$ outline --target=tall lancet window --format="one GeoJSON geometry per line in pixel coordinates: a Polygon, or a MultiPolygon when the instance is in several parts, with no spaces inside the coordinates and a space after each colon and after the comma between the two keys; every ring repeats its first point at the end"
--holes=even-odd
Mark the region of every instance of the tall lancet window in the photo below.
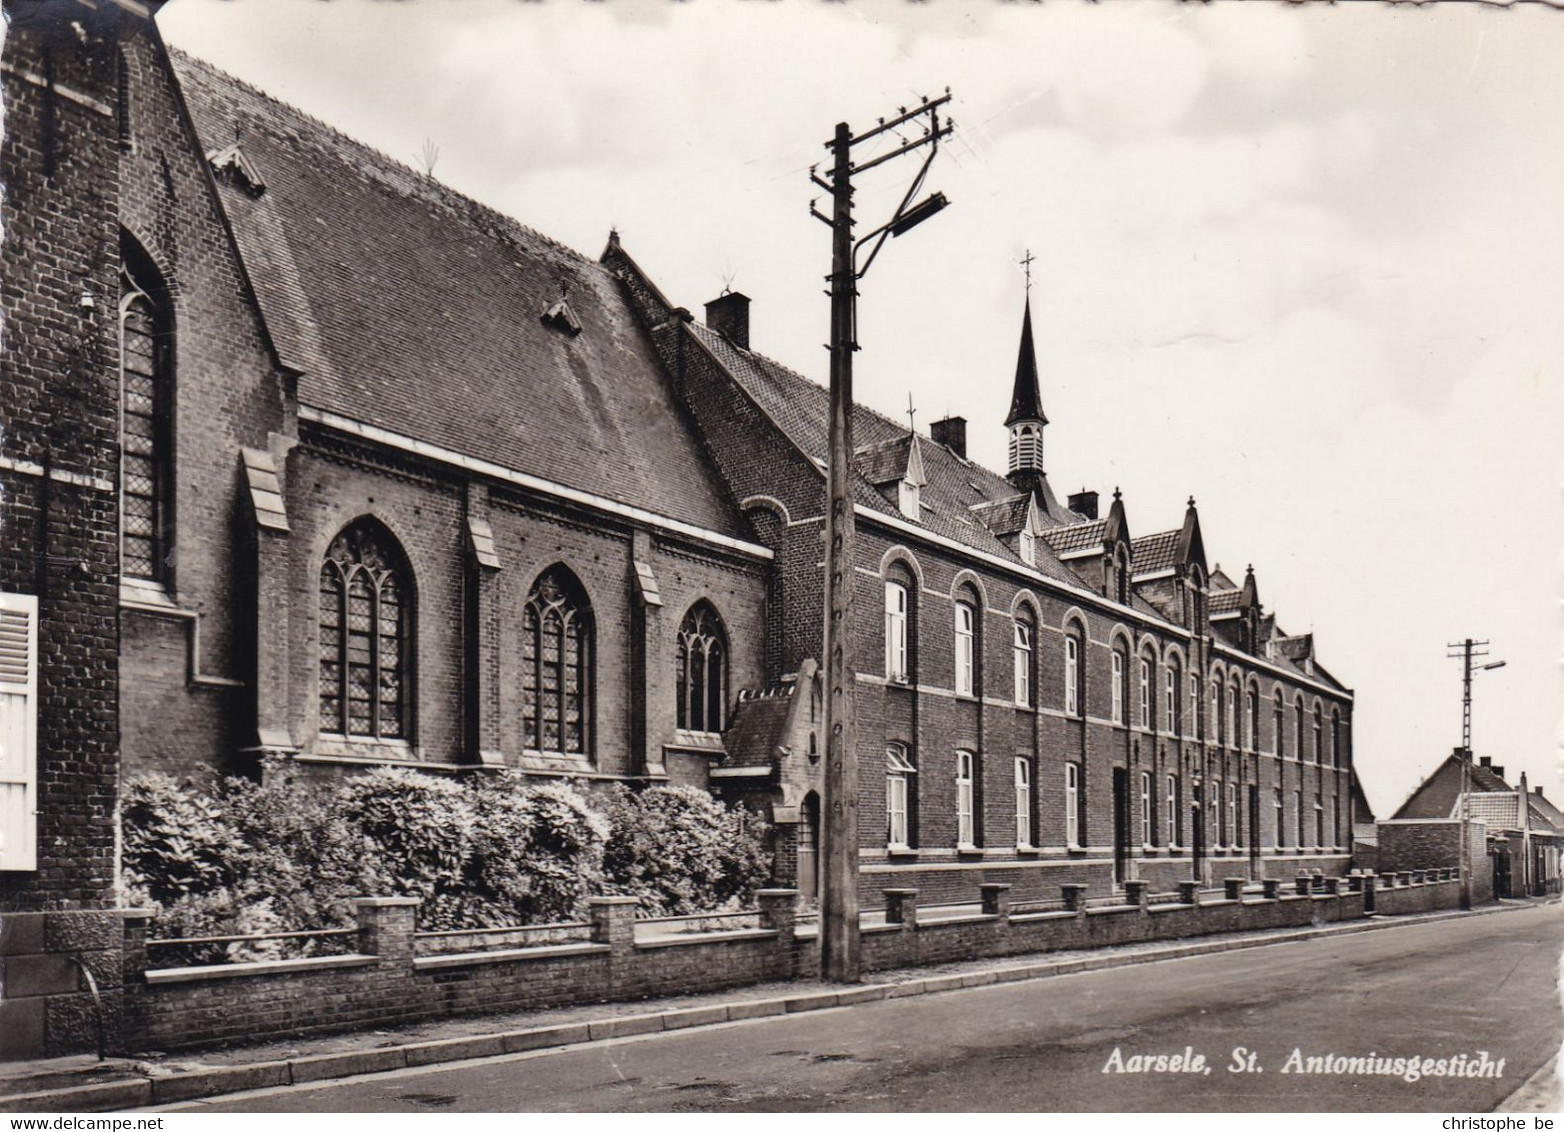
{"type": "Polygon", "coordinates": [[[320,731],[364,739],[406,739],[411,734],[409,680],[412,627],[412,578],[404,557],[390,535],[373,520],[362,520],[344,529],[330,544],[320,571],[320,731]]]}
{"type": "Polygon", "coordinates": [[[702,601],[693,606],[686,615],[679,631],[676,683],[678,728],[700,732],[721,732],[724,726],[727,683],[727,640],[720,616],[709,603],[702,601]]]}
{"type": "Polygon", "coordinates": [[[173,329],[167,289],[148,258],[127,238],[122,238],[120,319],[121,335],[121,567],[125,576],[168,583],[172,528],[172,437],[173,329]]]}
{"type": "Polygon", "coordinates": [[[582,755],[589,753],[592,698],[593,619],[590,605],[577,579],[564,566],[555,566],[539,577],[523,610],[523,741],[527,749],[549,754],[582,755]]]}

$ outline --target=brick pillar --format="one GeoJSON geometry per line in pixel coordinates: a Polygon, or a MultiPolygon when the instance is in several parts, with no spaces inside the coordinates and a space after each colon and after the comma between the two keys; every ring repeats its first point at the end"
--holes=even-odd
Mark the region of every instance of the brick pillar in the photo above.
{"type": "Polygon", "coordinates": [[[414,951],[414,938],[417,910],[423,901],[416,897],[367,897],[353,900],[358,926],[358,948],[360,953],[380,958],[382,966],[401,964],[410,966],[414,951]]]}
{"type": "Polygon", "coordinates": [[[124,1004],[117,1052],[133,1053],[145,1048],[148,1023],[146,995],[147,991],[144,976],[148,966],[147,936],[156,911],[149,909],[130,909],[122,912],[121,980],[123,986],[124,1004]]]}
{"type": "Polygon", "coordinates": [[[1355,873],[1347,876],[1348,890],[1353,893],[1362,892],[1364,889],[1364,878],[1361,874],[1355,873]]]}
{"type": "Polygon", "coordinates": [[[1237,901],[1241,899],[1242,891],[1245,882],[1244,878],[1230,877],[1224,879],[1224,898],[1229,901],[1237,901]]]}
{"type": "Polygon", "coordinates": [[[984,915],[1008,917],[1010,908],[1010,895],[1011,885],[1003,883],[983,883],[979,885],[982,911],[984,915]]]}
{"type": "Polygon", "coordinates": [[[1410,886],[1412,882],[1412,874],[1411,870],[1403,870],[1397,874],[1397,884],[1400,886],[1410,886]]]}
{"type": "Polygon", "coordinates": [[[1388,889],[1395,887],[1396,881],[1396,874],[1393,872],[1385,872],[1380,874],[1380,887],[1388,889]]]}
{"type": "Polygon", "coordinates": [[[913,888],[893,888],[883,890],[886,906],[885,911],[887,923],[900,924],[906,930],[916,929],[918,917],[918,890],[913,888]]]}
{"type": "Polygon", "coordinates": [[[1263,896],[1265,899],[1272,900],[1279,899],[1280,893],[1280,881],[1276,878],[1262,878],[1263,896]]]}
{"type": "Polygon", "coordinates": [[[1295,879],[1295,890],[1298,895],[1307,895],[1310,893],[1313,881],[1309,874],[1300,872],[1295,879]]]}
{"type": "Polygon", "coordinates": [[[1411,883],[1418,884],[1424,884],[1427,875],[1425,870],[1419,869],[1412,870],[1412,879],[1411,883]]]}
{"type": "Polygon", "coordinates": [[[1330,877],[1325,879],[1325,885],[1327,894],[1334,896],[1340,896],[1342,889],[1342,878],[1336,877],[1330,877]]]}
{"type": "Polygon", "coordinates": [[[629,699],[631,722],[631,766],[640,772],[656,776],[666,775],[662,747],[663,737],[655,732],[650,721],[665,718],[673,720],[673,696],[663,684],[664,698],[659,697],[659,679],[665,654],[663,603],[654,565],[655,552],[650,535],[643,529],[632,532],[628,584],[630,588],[629,605],[631,615],[629,699]],[[667,703],[664,709],[653,708],[654,703],[667,703]]]}
{"type": "MultiPolygon", "coordinates": [[[[290,621],[280,613],[291,606],[289,547],[290,528],[284,510],[283,462],[274,449],[241,448],[240,463],[250,504],[240,540],[248,552],[251,576],[242,580],[241,593],[247,606],[243,614],[251,655],[242,658],[242,673],[251,683],[250,699],[255,732],[247,752],[260,755],[296,751],[289,720],[290,621]]],[[[287,440],[274,434],[275,449],[287,453],[287,440]]]]}
{"type": "Polygon", "coordinates": [[[778,975],[789,978],[794,976],[795,937],[798,891],[790,888],[760,889],[755,894],[760,911],[761,924],[777,933],[778,975]]]}
{"type": "Polygon", "coordinates": [[[1061,890],[1066,909],[1084,915],[1086,904],[1086,895],[1089,885],[1077,883],[1061,884],[1061,890]]]}
{"type": "Polygon", "coordinates": [[[588,900],[592,942],[609,945],[613,957],[620,958],[632,955],[634,949],[635,913],[640,901],[636,896],[598,896],[588,900]]]}
{"type": "Polygon", "coordinates": [[[1124,883],[1126,902],[1131,905],[1144,909],[1147,904],[1148,881],[1140,880],[1129,880],[1124,883]]]}
{"type": "Polygon", "coordinates": [[[1200,885],[1197,880],[1179,881],[1178,888],[1180,903],[1194,905],[1198,904],[1198,892],[1200,885]]]}

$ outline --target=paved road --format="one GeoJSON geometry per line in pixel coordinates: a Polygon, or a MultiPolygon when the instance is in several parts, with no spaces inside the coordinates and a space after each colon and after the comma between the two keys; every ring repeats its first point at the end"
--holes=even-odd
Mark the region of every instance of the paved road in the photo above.
{"type": "Polygon", "coordinates": [[[1455,920],[771,1019],[435,1070],[412,1070],[332,1084],[256,1093],[191,1108],[216,1111],[481,1111],[1164,1110],[1489,1111],[1559,1049],[1564,1032],[1557,983],[1564,932],[1564,908],[1554,905],[1455,920]],[[1425,1079],[1415,1085],[1392,1077],[1308,1076],[1281,1072],[1295,1046],[1305,1057],[1324,1054],[1445,1057],[1482,1050],[1505,1062],[1501,1079],[1425,1079]],[[1187,1047],[1206,1056],[1211,1073],[1104,1074],[1115,1048],[1126,1064],[1137,1054],[1178,1054],[1187,1047]],[[1229,1073],[1233,1049],[1253,1050],[1259,1072],[1229,1073]]]}

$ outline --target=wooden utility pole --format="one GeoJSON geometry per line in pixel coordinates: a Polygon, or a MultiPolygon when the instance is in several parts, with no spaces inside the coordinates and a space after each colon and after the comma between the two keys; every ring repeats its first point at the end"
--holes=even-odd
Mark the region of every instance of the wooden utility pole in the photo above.
{"type": "Polygon", "coordinates": [[[939,193],[909,207],[925,176],[941,137],[950,134],[952,123],[941,125],[937,109],[951,98],[948,92],[943,97],[923,103],[855,137],[847,123],[839,123],[828,146],[834,158],[826,181],[811,170],[811,181],[831,193],[833,208],[829,219],[811,206],[811,213],[832,228],[829,397],[824,642],[826,754],[823,781],[820,933],[823,977],[832,981],[857,982],[861,970],[858,897],[858,766],[853,709],[855,676],[852,665],[852,621],[855,523],[852,488],[853,426],[852,355],[858,349],[854,334],[857,285],[888,236],[900,235],[945,206],[945,197],[939,193]],[[931,148],[921,170],[889,222],[853,242],[852,176],[926,145],[931,148]],[[855,166],[852,147],[901,127],[928,114],[923,135],[855,166]],[[873,244],[861,269],[856,263],[857,252],[872,240],[873,244]]]}
{"type": "Polygon", "coordinates": [[[838,123],[834,139],[830,336],[827,542],[824,652],[826,672],[825,726],[826,730],[820,935],[823,977],[835,981],[856,982],[860,973],[860,943],[856,887],[858,872],[858,784],[853,709],[855,676],[848,651],[851,621],[855,527],[851,485],[853,442],[853,332],[856,280],[852,265],[852,193],[849,125],[838,123]]]}
{"type": "MultiPolygon", "coordinates": [[[[1447,657],[1463,660],[1462,741],[1458,754],[1460,761],[1460,834],[1459,857],[1461,882],[1460,895],[1460,908],[1469,909],[1472,903],[1472,871],[1475,866],[1470,853],[1470,819],[1469,796],[1471,788],[1471,691],[1474,668],[1472,660],[1488,656],[1489,641],[1467,638],[1463,641],[1447,644],[1447,657]]],[[[1502,660],[1477,666],[1476,672],[1502,667],[1506,664],[1502,660]]],[[[1527,816],[1523,808],[1520,820],[1525,821],[1527,816]]]]}

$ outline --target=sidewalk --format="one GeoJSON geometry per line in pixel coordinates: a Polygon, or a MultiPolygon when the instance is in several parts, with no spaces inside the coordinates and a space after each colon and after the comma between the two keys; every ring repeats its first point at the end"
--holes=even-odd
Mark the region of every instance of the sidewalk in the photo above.
{"type": "Polygon", "coordinates": [[[1061,976],[1080,972],[1523,909],[1532,905],[1513,901],[1469,912],[1447,911],[1310,928],[1207,936],[1185,943],[1146,943],[1084,951],[968,961],[871,973],[854,988],[805,979],[759,984],[709,994],[533,1010],[444,1019],[390,1029],[359,1031],[176,1055],[145,1054],[136,1059],[113,1059],[100,1063],[89,1055],[0,1065],[0,1112],[21,1113],[115,1111],[195,1100],[222,1094],[639,1035],[993,984],[1061,976]]]}

